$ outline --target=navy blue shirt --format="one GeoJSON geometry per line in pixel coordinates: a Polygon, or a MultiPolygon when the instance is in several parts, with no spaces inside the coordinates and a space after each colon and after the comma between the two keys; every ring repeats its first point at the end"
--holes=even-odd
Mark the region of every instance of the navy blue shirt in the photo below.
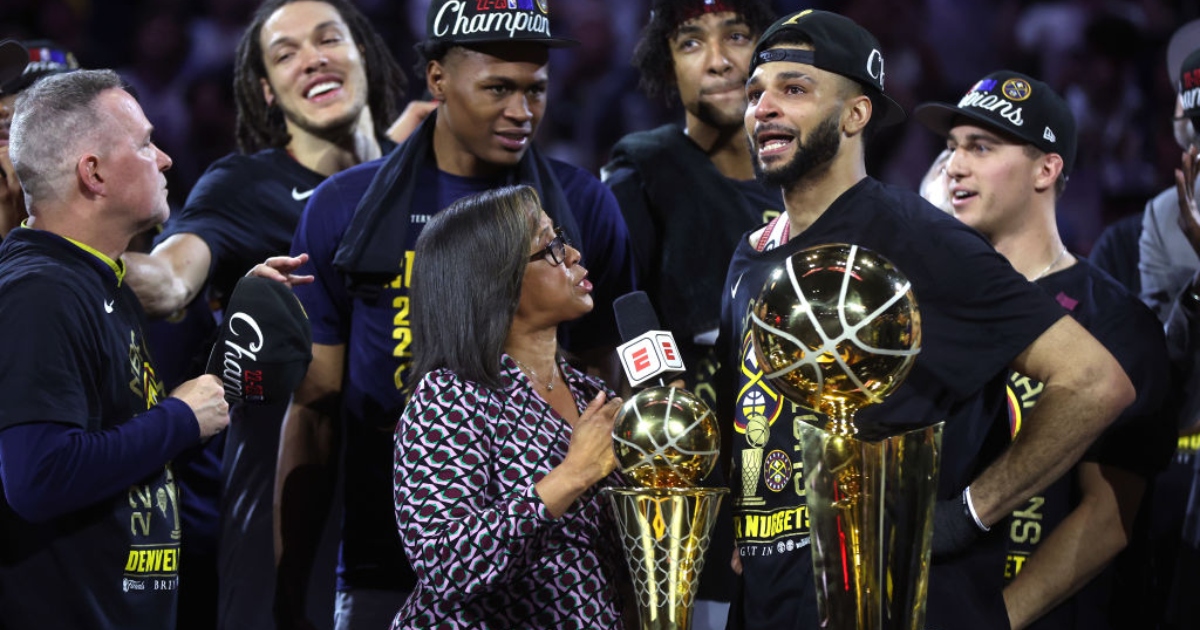
{"type": "Polygon", "coordinates": [[[0,453],[4,499],[0,506],[0,618],[6,628],[161,628],[175,625],[181,529],[178,494],[169,460],[200,439],[195,416],[183,401],[166,398],[143,339],[141,306],[121,280],[121,266],[50,232],[19,228],[0,245],[0,334],[5,351],[0,369],[0,453]]]}

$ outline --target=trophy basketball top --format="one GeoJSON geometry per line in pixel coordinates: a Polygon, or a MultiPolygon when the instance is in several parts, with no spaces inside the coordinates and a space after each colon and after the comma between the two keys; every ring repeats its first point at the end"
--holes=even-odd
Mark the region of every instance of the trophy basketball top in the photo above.
{"type": "Polygon", "coordinates": [[[622,474],[636,486],[654,489],[694,487],[713,469],[719,456],[720,432],[716,418],[706,404],[689,391],[673,387],[654,387],[640,392],[624,403],[613,428],[614,451],[622,474]]]}
{"type": "Polygon", "coordinates": [[[921,345],[920,314],[909,281],[888,259],[866,248],[848,244],[828,244],[807,248],[792,255],[770,274],[750,309],[751,337],[757,361],[771,386],[797,404],[819,411],[854,433],[853,415],[861,407],[879,403],[899,385],[912,367],[921,345]]]}

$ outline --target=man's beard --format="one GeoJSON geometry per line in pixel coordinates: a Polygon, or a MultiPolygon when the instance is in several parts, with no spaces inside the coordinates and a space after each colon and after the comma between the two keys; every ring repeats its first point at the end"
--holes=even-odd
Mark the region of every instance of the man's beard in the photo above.
{"type": "Polygon", "coordinates": [[[822,169],[826,169],[838,152],[840,145],[839,121],[841,112],[836,110],[829,118],[816,125],[805,142],[800,136],[795,141],[797,146],[790,161],[782,166],[771,169],[761,168],[759,175],[760,180],[764,185],[785,187],[803,179],[822,169]]]}

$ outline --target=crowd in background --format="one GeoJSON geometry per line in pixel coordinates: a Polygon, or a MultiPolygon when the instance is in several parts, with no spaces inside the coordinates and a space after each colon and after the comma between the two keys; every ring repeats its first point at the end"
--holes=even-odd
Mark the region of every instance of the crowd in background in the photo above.
{"type": "MultiPolygon", "coordinates": [[[[888,55],[887,90],[908,110],[921,101],[956,101],[963,87],[992,68],[1006,67],[1040,77],[1067,99],[1079,123],[1079,160],[1060,208],[1059,222],[1069,249],[1085,255],[1105,225],[1141,210],[1146,200],[1171,183],[1179,153],[1163,114],[1172,110],[1174,94],[1163,64],[1167,39],[1178,25],[1200,16],[1200,4],[1183,0],[867,0],[820,1],[773,0],[777,15],[808,6],[833,10],[853,19],[878,37],[888,55]]],[[[155,129],[156,140],[176,161],[169,175],[172,206],[180,207],[197,178],[212,161],[234,149],[233,53],[256,3],[250,0],[6,0],[0,3],[0,37],[53,40],[75,53],[84,68],[114,67],[133,88],[155,129]]],[[[649,100],[637,88],[638,74],[628,61],[649,9],[649,0],[573,0],[553,5],[554,33],[578,39],[581,46],[553,51],[550,107],[538,141],[549,154],[597,173],[611,147],[622,135],[680,118],[683,112],[666,99],[649,100]]],[[[936,137],[908,123],[885,132],[868,153],[868,172],[884,181],[914,189],[940,147],[936,137]]],[[[427,0],[359,0],[355,3],[367,14],[410,76],[410,86],[419,86],[412,43],[422,40],[427,0]]],[[[408,89],[409,98],[421,98],[417,88],[408,89]]]]}

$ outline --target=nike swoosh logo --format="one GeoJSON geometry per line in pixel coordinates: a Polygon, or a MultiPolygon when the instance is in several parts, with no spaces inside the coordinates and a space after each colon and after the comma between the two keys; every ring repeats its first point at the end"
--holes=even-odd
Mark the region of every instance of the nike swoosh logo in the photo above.
{"type": "Polygon", "coordinates": [[[733,286],[731,290],[731,299],[736,298],[736,293],[744,275],[744,273],[740,275],[738,279],[733,286]]]}
{"type": "Polygon", "coordinates": [[[314,193],[315,189],[311,189],[303,192],[299,191],[294,187],[291,193],[294,200],[298,201],[302,201],[308,198],[314,193]]]}
{"type": "Polygon", "coordinates": [[[104,303],[105,313],[112,313],[114,309],[113,310],[114,301],[105,301],[104,303]]]}

